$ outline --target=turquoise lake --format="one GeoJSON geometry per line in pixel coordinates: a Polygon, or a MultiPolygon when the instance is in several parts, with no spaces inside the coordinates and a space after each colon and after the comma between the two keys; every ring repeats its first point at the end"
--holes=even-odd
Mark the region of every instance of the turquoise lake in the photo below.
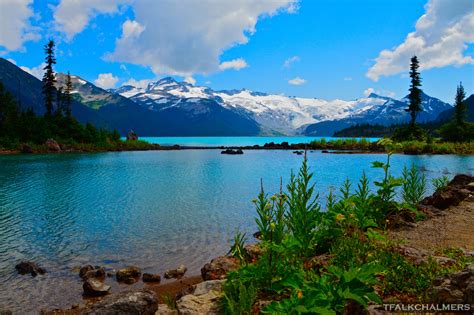
{"type": "MultiPolygon", "coordinates": [[[[299,168],[303,157],[288,151],[250,150],[239,156],[221,155],[219,150],[183,150],[84,154],[18,155],[0,156],[0,293],[0,311],[6,309],[22,312],[68,306],[81,302],[82,284],[74,268],[86,264],[100,265],[112,269],[135,265],[147,272],[163,272],[182,263],[189,268],[187,275],[198,275],[201,267],[212,258],[227,253],[234,233],[238,230],[246,232],[250,239],[256,229],[252,199],[258,194],[261,177],[268,192],[277,192],[281,176],[286,183],[291,171],[299,168]],[[48,270],[47,275],[35,277],[16,275],[14,265],[23,259],[37,262],[48,270]]],[[[382,178],[381,170],[371,168],[371,161],[385,161],[385,154],[324,154],[319,151],[312,151],[307,153],[317,187],[323,198],[332,187],[339,188],[346,178],[356,181],[364,170],[372,181],[382,178]]],[[[400,176],[403,167],[412,163],[420,167],[429,179],[445,175],[451,178],[458,172],[474,174],[474,156],[437,155],[431,156],[393,155],[392,173],[400,176]]],[[[141,282],[131,286],[118,284],[112,279],[106,279],[113,292],[144,286],[141,282]]]]}

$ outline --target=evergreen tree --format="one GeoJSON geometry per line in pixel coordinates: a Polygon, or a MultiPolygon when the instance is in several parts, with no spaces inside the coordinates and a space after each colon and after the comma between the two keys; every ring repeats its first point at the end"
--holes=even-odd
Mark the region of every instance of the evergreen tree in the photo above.
{"type": "Polygon", "coordinates": [[[42,81],[43,81],[43,87],[42,92],[44,96],[45,107],[47,116],[51,116],[53,108],[53,104],[55,96],[55,82],[56,84],[55,74],[53,69],[53,65],[57,63],[54,54],[54,48],[55,44],[53,40],[51,40],[44,46],[44,50],[46,55],[45,60],[46,66],[43,68],[45,71],[42,81]]]}
{"type": "Polygon", "coordinates": [[[72,89],[72,83],[71,78],[69,70],[66,77],[66,83],[64,91],[64,103],[65,113],[66,117],[71,117],[72,113],[72,93],[71,95],[72,89]]]}
{"type": "Polygon", "coordinates": [[[409,101],[409,105],[406,111],[409,112],[411,117],[410,122],[411,127],[413,128],[415,127],[417,114],[422,111],[421,101],[421,96],[422,92],[420,88],[421,84],[421,79],[419,71],[418,73],[419,65],[418,57],[414,56],[411,58],[410,71],[409,75],[411,79],[411,82],[409,90],[410,92],[408,96],[409,101]]]}
{"type": "Polygon", "coordinates": [[[462,83],[462,81],[459,86],[457,88],[456,97],[455,95],[454,119],[455,123],[461,126],[465,124],[466,122],[467,112],[467,108],[465,103],[465,99],[466,95],[462,83]]]}
{"type": "Polygon", "coordinates": [[[63,89],[64,88],[60,87],[56,90],[56,113],[58,116],[62,116],[64,108],[63,110],[64,99],[63,90],[63,89]]]}

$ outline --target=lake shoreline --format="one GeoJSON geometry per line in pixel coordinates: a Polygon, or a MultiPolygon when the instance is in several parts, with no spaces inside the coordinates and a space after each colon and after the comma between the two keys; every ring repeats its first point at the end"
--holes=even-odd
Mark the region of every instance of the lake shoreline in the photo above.
{"type": "MultiPolygon", "coordinates": [[[[231,151],[260,150],[282,150],[293,151],[300,156],[306,151],[320,150],[322,153],[339,154],[373,154],[391,152],[412,155],[454,154],[461,155],[474,155],[474,142],[464,143],[444,143],[440,142],[430,143],[413,141],[405,142],[392,142],[388,145],[378,142],[373,142],[362,139],[348,139],[331,141],[322,140],[305,143],[290,143],[286,141],[279,143],[269,142],[264,144],[246,145],[162,145],[141,140],[135,141],[124,141],[93,144],[65,144],[56,142],[54,139],[49,139],[44,145],[36,145],[22,144],[15,148],[0,148],[0,155],[25,154],[92,153],[115,152],[142,151],[165,151],[188,150],[228,150],[222,154],[235,154],[231,151]]],[[[241,154],[244,152],[240,152],[236,154],[241,154]]]]}
{"type": "MultiPolygon", "coordinates": [[[[424,220],[414,223],[401,217],[397,219],[388,231],[391,240],[396,240],[398,245],[394,247],[394,251],[399,251],[403,256],[413,260],[426,261],[433,259],[440,264],[454,264],[454,259],[442,253],[444,249],[461,248],[464,257],[472,257],[474,253],[474,244],[471,236],[468,222],[472,221],[474,213],[474,201],[472,193],[466,193],[462,199],[455,201],[449,195],[455,196],[461,190],[473,191],[473,177],[465,175],[458,175],[458,181],[463,180],[469,183],[460,185],[453,182],[445,188],[443,194],[438,193],[426,198],[418,206],[427,216],[424,220]],[[449,200],[450,204],[446,209],[437,208],[449,200]],[[460,241],[457,233],[458,229],[464,231],[463,237],[460,241]],[[451,225],[445,225],[448,219],[451,225]],[[442,234],[442,239],[435,235],[442,234]],[[427,234],[429,242],[425,242],[427,234]]],[[[232,265],[235,258],[228,256],[221,256],[213,259],[201,269],[201,275],[183,277],[174,281],[124,292],[108,294],[101,298],[85,299],[85,305],[76,305],[68,309],[57,309],[45,312],[42,314],[79,314],[92,311],[100,312],[114,310],[142,307],[139,310],[152,310],[158,314],[178,314],[182,311],[197,306],[202,310],[220,306],[219,302],[222,298],[222,287],[227,273],[239,268],[240,264],[232,265]],[[123,295],[133,296],[140,294],[147,295],[149,300],[121,302],[123,295]],[[148,302],[144,307],[143,301],[148,302]],[[209,294],[213,299],[208,299],[209,294]]],[[[411,296],[394,296],[388,295],[383,297],[386,303],[398,299],[398,303],[415,303],[411,296]]],[[[259,243],[245,246],[252,260],[262,254],[259,243]]],[[[381,305],[370,305],[368,314],[388,314],[381,305]]],[[[440,287],[448,298],[454,289],[450,287],[440,287]]],[[[457,277],[462,274],[465,278],[466,270],[460,273],[452,272],[445,277],[457,277]]],[[[467,267],[468,272],[472,272],[472,267],[467,267]]]]}

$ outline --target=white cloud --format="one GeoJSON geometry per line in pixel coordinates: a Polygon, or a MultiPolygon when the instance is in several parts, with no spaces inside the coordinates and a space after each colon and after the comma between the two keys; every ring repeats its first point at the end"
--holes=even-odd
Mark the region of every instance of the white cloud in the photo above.
{"type": "Polygon", "coordinates": [[[113,14],[119,12],[121,5],[128,3],[131,0],[61,0],[59,4],[54,9],[54,19],[57,30],[64,33],[69,41],[77,34],[83,31],[89,23],[91,19],[100,14],[113,14]]]}
{"type": "Polygon", "coordinates": [[[368,89],[364,90],[364,96],[367,97],[371,94],[374,93],[375,93],[375,89],[373,88],[366,88],[368,89]]]}
{"type": "Polygon", "coordinates": [[[7,61],[8,61],[15,65],[17,64],[15,60],[10,58],[8,58],[7,61]]]}
{"type": "Polygon", "coordinates": [[[42,80],[44,72],[44,69],[43,69],[46,65],[45,63],[41,63],[41,64],[35,67],[31,68],[24,66],[20,66],[21,69],[30,74],[41,80],[42,80]]]}
{"type": "Polygon", "coordinates": [[[108,89],[115,88],[116,85],[119,80],[119,78],[114,76],[112,73],[103,73],[98,75],[98,77],[94,82],[95,85],[104,89],[108,89]]]}
{"type": "Polygon", "coordinates": [[[298,77],[296,77],[294,78],[289,80],[288,83],[292,85],[301,85],[307,82],[306,81],[306,80],[302,78],[298,77]]]}
{"type": "Polygon", "coordinates": [[[344,77],[344,81],[351,81],[354,79],[351,77],[344,77]]]}
{"type": "Polygon", "coordinates": [[[283,67],[286,68],[290,68],[290,67],[293,63],[298,62],[301,60],[299,56],[293,56],[289,58],[283,63],[283,67]]]}
{"type": "Polygon", "coordinates": [[[421,69],[427,69],[443,67],[451,65],[460,66],[466,64],[474,64],[474,57],[463,54],[467,48],[467,44],[474,43],[474,9],[473,0],[456,0],[453,4],[453,0],[430,0],[425,7],[426,12],[418,20],[416,24],[416,30],[408,34],[404,42],[397,47],[391,50],[383,50],[375,60],[375,64],[367,71],[367,77],[376,81],[382,76],[389,76],[405,71],[409,68],[410,59],[413,55],[417,55],[420,60],[421,69]]]}
{"type": "Polygon", "coordinates": [[[198,0],[182,0],[178,1],[160,0],[143,0],[133,2],[134,20],[125,22],[122,28],[122,35],[116,42],[115,51],[105,56],[107,60],[133,63],[150,67],[155,74],[165,74],[185,76],[199,73],[204,74],[211,73],[219,70],[219,60],[222,53],[227,49],[236,45],[248,43],[249,38],[256,30],[257,21],[262,18],[275,15],[281,12],[295,12],[298,0],[234,0],[230,1],[198,0]]]}
{"type": "Polygon", "coordinates": [[[33,0],[0,0],[0,45],[11,51],[20,50],[22,47],[24,42],[31,40],[37,40],[41,37],[30,24],[29,20],[35,15],[31,7],[33,0]]]}
{"type": "Polygon", "coordinates": [[[232,69],[239,71],[238,70],[248,67],[248,65],[246,61],[242,58],[237,58],[239,59],[236,59],[229,61],[222,62],[219,66],[219,69],[223,71],[225,70],[232,69]]]}
{"type": "Polygon", "coordinates": [[[386,97],[394,98],[396,95],[396,93],[392,91],[384,90],[377,90],[371,87],[364,90],[364,96],[367,97],[371,94],[374,93],[381,96],[388,96],[386,97]]]}
{"type": "Polygon", "coordinates": [[[184,79],[185,82],[191,84],[191,85],[195,85],[196,81],[192,76],[186,76],[184,79]]]}
{"type": "Polygon", "coordinates": [[[148,84],[153,81],[155,80],[151,79],[136,80],[132,78],[122,84],[123,86],[128,85],[130,85],[139,88],[147,88],[148,84]]]}

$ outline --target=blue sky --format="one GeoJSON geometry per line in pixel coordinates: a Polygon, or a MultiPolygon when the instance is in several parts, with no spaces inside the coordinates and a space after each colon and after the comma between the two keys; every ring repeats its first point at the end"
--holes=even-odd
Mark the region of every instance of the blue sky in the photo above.
{"type": "Polygon", "coordinates": [[[236,0],[232,1],[190,0],[94,0],[71,1],[8,0],[0,3],[0,55],[39,76],[43,57],[42,46],[49,37],[57,41],[57,71],[69,71],[106,88],[117,87],[126,82],[155,79],[170,75],[216,89],[245,89],[305,97],[352,99],[362,97],[371,91],[384,95],[400,98],[407,94],[409,82],[407,74],[409,56],[417,53],[424,68],[422,72],[423,88],[427,94],[452,102],[457,84],[462,81],[469,95],[474,89],[474,0],[358,0],[236,0]]]}

